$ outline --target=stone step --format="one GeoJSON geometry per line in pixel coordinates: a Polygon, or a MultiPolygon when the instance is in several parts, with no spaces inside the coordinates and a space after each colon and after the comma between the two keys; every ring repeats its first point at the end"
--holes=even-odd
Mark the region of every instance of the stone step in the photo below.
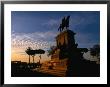
{"type": "Polygon", "coordinates": [[[67,71],[63,70],[52,70],[42,69],[38,71],[43,71],[54,72],[65,73],[67,71]]]}
{"type": "MultiPolygon", "coordinates": [[[[53,70],[62,70],[66,71],[67,69],[67,67],[54,67],[53,70]]],[[[41,69],[47,69],[48,71],[48,67],[41,67],[41,69]]]]}
{"type": "Polygon", "coordinates": [[[38,72],[46,73],[58,76],[65,76],[66,71],[64,70],[52,70],[44,69],[40,69],[38,72]]]}

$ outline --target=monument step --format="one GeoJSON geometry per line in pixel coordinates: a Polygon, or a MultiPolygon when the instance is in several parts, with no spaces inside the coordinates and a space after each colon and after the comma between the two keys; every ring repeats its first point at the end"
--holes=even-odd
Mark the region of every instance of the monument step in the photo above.
{"type": "MultiPolygon", "coordinates": [[[[67,69],[67,67],[54,67],[53,70],[62,70],[66,71],[67,69]]],[[[41,67],[41,69],[48,69],[48,67],[41,67]]]]}
{"type": "Polygon", "coordinates": [[[65,76],[66,71],[64,70],[58,70],[52,69],[54,70],[44,69],[39,69],[38,72],[47,73],[52,75],[61,76],[65,76]]]}
{"type": "Polygon", "coordinates": [[[46,71],[40,70],[40,72],[45,73],[46,73],[57,76],[65,76],[65,72],[60,72],[50,71],[46,71]]]}

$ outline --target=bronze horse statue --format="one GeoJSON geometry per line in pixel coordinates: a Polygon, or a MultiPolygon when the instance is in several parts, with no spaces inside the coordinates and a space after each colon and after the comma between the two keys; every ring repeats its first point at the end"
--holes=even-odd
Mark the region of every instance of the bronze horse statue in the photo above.
{"type": "Polygon", "coordinates": [[[64,30],[65,26],[67,30],[69,26],[69,22],[70,16],[67,16],[66,20],[65,17],[62,19],[62,23],[60,25],[58,29],[59,32],[60,30],[60,32],[64,30]]]}

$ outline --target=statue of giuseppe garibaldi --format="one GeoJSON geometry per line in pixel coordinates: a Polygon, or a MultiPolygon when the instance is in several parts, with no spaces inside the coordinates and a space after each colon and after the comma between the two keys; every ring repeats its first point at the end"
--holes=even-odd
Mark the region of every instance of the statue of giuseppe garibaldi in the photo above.
{"type": "Polygon", "coordinates": [[[69,22],[70,16],[65,17],[67,18],[64,17],[62,20],[62,23],[60,25],[58,29],[59,32],[60,30],[60,32],[64,30],[64,28],[68,29],[69,27],[69,22]]]}

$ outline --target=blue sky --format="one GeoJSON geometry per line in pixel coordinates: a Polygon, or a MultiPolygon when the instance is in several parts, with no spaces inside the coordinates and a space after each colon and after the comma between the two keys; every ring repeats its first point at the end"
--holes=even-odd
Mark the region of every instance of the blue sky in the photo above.
{"type": "MultiPolygon", "coordinates": [[[[55,39],[55,38],[59,32],[58,31],[59,24],[60,24],[63,17],[66,16],[70,15],[70,25],[69,29],[75,32],[76,33],[75,38],[77,44],[78,42],[78,47],[81,48],[90,48],[94,46],[92,45],[99,44],[100,42],[100,12],[98,11],[12,11],[11,14],[11,18],[12,36],[12,53],[17,54],[21,53],[20,54],[20,56],[24,52],[25,49],[30,46],[31,47],[34,49],[42,49],[47,50],[52,46],[56,44],[55,39]]],[[[18,54],[17,56],[19,56],[18,54]]]]}

